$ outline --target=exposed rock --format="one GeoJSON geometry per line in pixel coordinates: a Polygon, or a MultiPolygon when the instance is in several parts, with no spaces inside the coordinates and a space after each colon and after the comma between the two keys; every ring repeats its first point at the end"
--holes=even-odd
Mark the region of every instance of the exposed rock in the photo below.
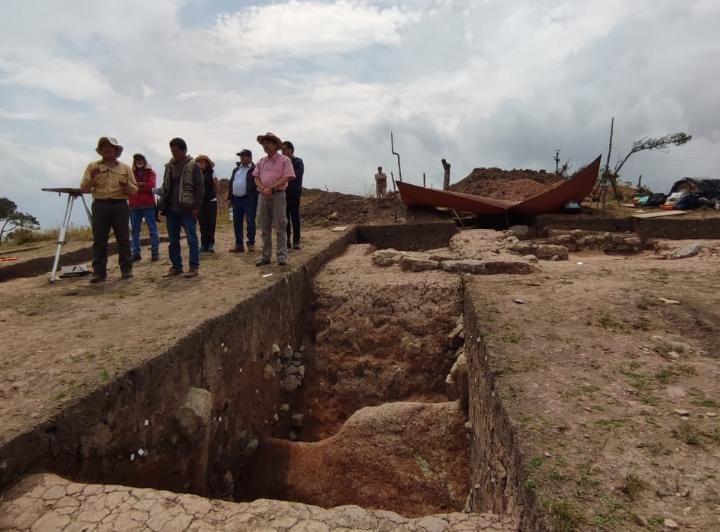
{"type": "Polygon", "coordinates": [[[566,246],[547,244],[549,245],[538,245],[535,250],[535,255],[539,258],[537,259],[546,260],[550,259],[555,256],[559,257],[558,261],[559,260],[567,260],[568,256],[568,250],[566,246]]]}
{"type": "Polygon", "coordinates": [[[508,228],[508,230],[510,233],[516,237],[521,238],[527,237],[529,234],[529,227],[526,225],[514,225],[508,228]]]}
{"type": "Polygon", "coordinates": [[[538,262],[538,257],[534,255],[530,254],[532,255],[526,255],[522,257],[523,259],[524,260],[530,263],[534,264],[538,262]]]}
{"type": "Polygon", "coordinates": [[[384,249],[378,250],[372,253],[372,258],[373,262],[376,266],[385,267],[394,265],[399,263],[403,255],[398,251],[389,247],[388,249],[384,249]]]}
{"type": "Polygon", "coordinates": [[[189,438],[194,438],[200,429],[208,425],[211,419],[212,405],[212,396],[208,390],[197,388],[190,388],[186,396],[184,404],[177,412],[176,417],[180,428],[183,434],[189,438]]]}
{"type": "Polygon", "coordinates": [[[669,257],[671,259],[679,259],[688,258],[696,255],[703,249],[703,245],[696,243],[686,245],[674,251],[669,257]]]}
{"type": "Polygon", "coordinates": [[[448,336],[448,344],[450,348],[454,350],[458,348],[464,344],[464,327],[462,324],[458,324],[448,336]]]}
{"type": "Polygon", "coordinates": [[[301,381],[296,375],[288,375],[283,382],[283,387],[286,391],[291,392],[300,387],[301,381]]]}
{"type": "Polygon", "coordinates": [[[484,260],[468,259],[453,261],[446,261],[442,263],[442,269],[447,272],[456,273],[485,274],[527,274],[535,272],[535,267],[526,261],[509,259],[502,260],[484,260]]]}
{"type": "Polygon", "coordinates": [[[290,425],[294,427],[299,429],[303,427],[304,425],[304,415],[300,413],[296,413],[291,416],[290,421],[290,425]]]}
{"type": "Polygon", "coordinates": [[[462,260],[445,261],[441,263],[442,270],[452,273],[467,273],[476,274],[485,273],[485,264],[483,261],[474,259],[464,259],[462,260]]]}
{"type": "Polygon", "coordinates": [[[400,261],[401,268],[406,271],[412,271],[416,272],[439,269],[440,263],[434,260],[430,260],[412,257],[410,256],[403,256],[400,261]]]}

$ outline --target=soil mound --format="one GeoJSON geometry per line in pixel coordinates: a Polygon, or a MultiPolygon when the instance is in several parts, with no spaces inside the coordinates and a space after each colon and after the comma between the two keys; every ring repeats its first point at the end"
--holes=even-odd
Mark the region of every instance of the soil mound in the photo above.
{"type": "Polygon", "coordinates": [[[301,216],[303,221],[313,225],[336,225],[362,223],[391,223],[396,222],[398,217],[406,217],[405,208],[398,197],[392,196],[379,199],[314,189],[304,189],[301,201],[301,216]]]}
{"type": "Polygon", "coordinates": [[[460,181],[450,186],[450,190],[465,193],[479,195],[499,199],[518,201],[527,200],[552,188],[563,180],[562,176],[540,170],[522,169],[505,170],[498,168],[475,168],[469,175],[460,181]]]}

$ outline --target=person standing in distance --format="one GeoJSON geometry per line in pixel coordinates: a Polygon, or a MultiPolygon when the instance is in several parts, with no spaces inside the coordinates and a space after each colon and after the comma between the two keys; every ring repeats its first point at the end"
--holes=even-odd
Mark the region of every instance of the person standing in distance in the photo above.
{"type": "Polygon", "coordinates": [[[376,189],[376,197],[381,198],[386,195],[387,183],[387,176],[382,170],[382,166],[378,166],[378,171],[375,175],[376,189]]]}
{"type": "Polygon", "coordinates": [[[235,240],[235,246],[230,249],[230,253],[241,253],[245,251],[243,243],[243,227],[245,219],[247,223],[247,251],[254,251],[256,232],[256,216],[258,200],[258,192],[253,175],[255,165],[252,161],[252,152],[248,149],[243,149],[237,153],[240,159],[232,173],[228,189],[228,199],[231,205],[233,217],[233,224],[235,240]]]}
{"type": "Polygon", "coordinates": [[[135,178],[139,188],[138,192],[129,198],[129,202],[131,214],[132,240],[132,249],[133,261],[141,260],[140,234],[143,217],[147,224],[151,241],[151,261],[159,261],[159,237],[157,225],[155,197],[153,190],[156,186],[156,175],[143,154],[137,153],[133,155],[133,169],[135,178]]]}
{"type": "Polygon", "coordinates": [[[286,190],[286,217],[288,218],[287,229],[287,234],[288,250],[290,250],[291,234],[292,228],[292,249],[301,250],[301,244],[300,237],[301,233],[300,226],[300,215],[299,211],[302,192],[302,181],[304,173],[304,163],[302,159],[294,155],[294,146],[292,142],[285,140],[282,144],[282,154],[290,158],[295,175],[295,179],[289,181],[286,190]]]}
{"type": "Polygon", "coordinates": [[[259,195],[259,217],[263,242],[261,258],[256,262],[257,267],[270,264],[272,252],[272,228],[275,227],[277,243],[276,254],[278,265],[287,265],[287,239],[286,194],[287,183],[295,177],[291,159],[278,152],[282,143],[281,139],[272,133],[268,132],[264,135],[259,135],[257,139],[267,155],[259,160],[253,173],[259,195]]]}

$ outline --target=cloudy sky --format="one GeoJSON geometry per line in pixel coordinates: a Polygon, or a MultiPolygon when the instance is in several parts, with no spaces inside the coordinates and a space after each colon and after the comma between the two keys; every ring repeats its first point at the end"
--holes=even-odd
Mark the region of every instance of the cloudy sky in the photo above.
{"type": "Polygon", "coordinates": [[[63,205],[56,196],[39,191],[42,186],[77,185],[86,163],[93,159],[97,136],[114,135],[126,146],[125,159],[141,150],[158,169],[168,157],[167,141],[177,135],[187,139],[191,154],[209,153],[220,176],[228,176],[238,150],[246,146],[260,153],[254,137],[268,130],[293,141],[306,164],[306,185],[362,194],[370,190],[375,166],[395,167],[389,148],[389,132],[394,130],[406,180],[419,182],[424,171],[436,185],[440,182],[442,156],[452,162],[454,180],[478,166],[552,168],[555,149],[576,168],[606,150],[610,118],[616,116],[616,153],[627,150],[635,139],[683,130],[694,135],[692,143],[669,152],[640,154],[625,166],[624,178],[635,181],[639,175],[660,190],[682,175],[720,177],[720,38],[720,3],[716,0],[463,0],[317,0],[241,1],[219,0],[17,0],[4,2],[0,30],[0,191],[49,226],[61,222],[63,205]]]}

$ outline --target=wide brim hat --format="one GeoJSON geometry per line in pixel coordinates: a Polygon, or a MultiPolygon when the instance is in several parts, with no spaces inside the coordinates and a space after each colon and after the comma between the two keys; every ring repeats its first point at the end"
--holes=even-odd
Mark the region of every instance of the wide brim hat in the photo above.
{"type": "Polygon", "coordinates": [[[103,136],[98,139],[96,150],[98,154],[102,155],[100,149],[102,144],[106,142],[112,146],[116,148],[118,158],[122,153],[123,149],[124,149],[122,145],[120,145],[116,138],[112,137],[107,137],[103,136]]]}
{"type": "Polygon", "coordinates": [[[282,143],[282,141],[278,136],[271,132],[267,132],[267,133],[263,135],[259,135],[257,138],[258,143],[263,144],[264,141],[269,140],[275,142],[279,147],[282,143]]]}
{"type": "Polygon", "coordinates": [[[202,154],[200,154],[195,157],[195,161],[197,162],[202,160],[206,162],[211,168],[214,168],[215,164],[209,157],[209,156],[202,154]]]}

